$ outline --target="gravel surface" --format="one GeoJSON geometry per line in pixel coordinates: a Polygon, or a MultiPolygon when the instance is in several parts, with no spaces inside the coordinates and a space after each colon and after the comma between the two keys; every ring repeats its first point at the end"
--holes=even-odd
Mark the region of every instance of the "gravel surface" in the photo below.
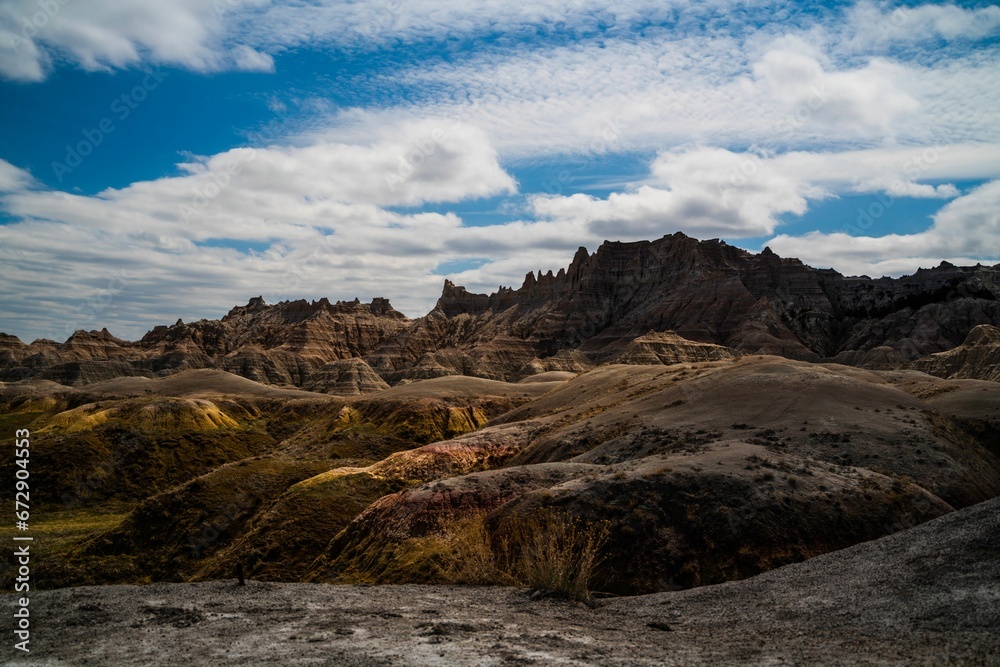
{"type": "MultiPolygon", "coordinates": [[[[337,586],[249,582],[243,589],[230,582],[77,588],[34,593],[31,597],[32,651],[27,657],[14,655],[8,630],[2,660],[9,665],[551,665],[690,665],[713,664],[780,665],[1000,665],[1000,502],[1000,498],[948,515],[910,530],[743,581],[679,592],[598,601],[596,608],[554,599],[533,600],[527,592],[516,589],[424,586],[337,586]]],[[[10,619],[15,599],[7,595],[3,617],[10,619]]]]}

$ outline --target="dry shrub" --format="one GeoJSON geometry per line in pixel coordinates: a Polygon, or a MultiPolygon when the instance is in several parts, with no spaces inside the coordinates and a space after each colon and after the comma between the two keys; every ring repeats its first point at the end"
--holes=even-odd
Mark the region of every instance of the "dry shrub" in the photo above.
{"type": "Polygon", "coordinates": [[[500,544],[495,549],[486,525],[486,512],[478,511],[448,524],[439,539],[444,548],[440,550],[447,554],[442,571],[444,578],[453,583],[480,585],[515,585],[519,583],[511,574],[510,559],[510,550],[506,544],[500,544]]]}
{"type": "Polygon", "coordinates": [[[596,568],[601,563],[601,551],[608,538],[609,532],[606,522],[587,523],[569,515],[546,510],[539,510],[531,514],[510,516],[501,521],[492,535],[488,531],[485,513],[481,512],[465,517],[449,525],[438,539],[449,557],[442,571],[444,578],[454,583],[485,585],[518,585],[579,600],[590,600],[590,582],[596,568]]]}

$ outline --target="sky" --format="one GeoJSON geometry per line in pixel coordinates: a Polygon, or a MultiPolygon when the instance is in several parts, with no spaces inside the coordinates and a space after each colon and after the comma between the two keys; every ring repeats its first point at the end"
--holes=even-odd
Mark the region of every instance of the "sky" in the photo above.
{"type": "Polygon", "coordinates": [[[849,275],[898,276],[948,260],[957,264],[1000,263],[1000,7],[987,3],[786,2],[779,0],[535,0],[420,0],[0,0],[0,330],[23,338],[64,340],[76,330],[105,328],[130,340],[159,324],[216,317],[260,294],[270,303],[291,299],[369,300],[381,296],[412,318],[431,310],[446,277],[479,293],[520,286],[527,271],[564,268],[580,245],[593,252],[604,241],[652,240],[678,231],[700,239],[718,238],[755,252],[764,248],[849,275]]]}

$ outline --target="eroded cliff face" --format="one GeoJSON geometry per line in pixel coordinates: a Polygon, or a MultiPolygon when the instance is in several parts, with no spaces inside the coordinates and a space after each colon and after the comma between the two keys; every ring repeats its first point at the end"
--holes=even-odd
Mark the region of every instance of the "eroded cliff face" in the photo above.
{"type": "MultiPolygon", "coordinates": [[[[795,259],[779,257],[768,249],[757,255],[716,240],[699,241],[679,233],[656,240],[631,243],[606,242],[593,254],[580,247],[567,269],[528,274],[518,289],[503,287],[493,294],[475,294],[446,280],[436,307],[424,317],[409,321],[384,299],[362,302],[296,301],[267,306],[259,297],[219,319],[157,327],[135,344],[117,339],[107,332],[77,332],[67,342],[37,341],[28,346],[11,336],[0,337],[0,382],[39,376],[73,386],[125,375],[163,375],[190,368],[218,368],[269,384],[321,387],[332,381],[326,364],[359,357],[389,385],[456,374],[506,381],[552,370],[580,372],[620,356],[634,340],[651,332],[674,331],[681,339],[726,347],[743,354],[772,354],[800,360],[830,359],[870,368],[898,368],[916,359],[955,348],[978,325],[1000,326],[1000,266],[957,267],[946,263],[899,279],[844,276],[832,270],[814,269],[795,259]]],[[[382,385],[369,379],[350,381],[364,392],[382,385]]]]}
{"type": "Polygon", "coordinates": [[[1000,328],[988,325],[980,325],[973,329],[962,345],[951,350],[927,356],[914,362],[911,367],[939,377],[986,380],[1000,382],[1000,328]]]}
{"type": "Polygon", "coordinates": [[[724,346],[743,353],[774,354],[807,361],[833,358],[858,365],[890,368],[958,345],[975,325],[1000,323],[1000,267],[957,267],[946,264],[899,279],[844,276],[834,271],[814,269],[797,260],[779,257],[768,249],[757,255],[718,241],[699,241],[679,233],[651,242],[606,242],[592,255],[580,247],[568,268],[557,273],[529,273],[519,289],[502,288],[490,295],[472,293],[447,281],[434,311],[417,320],[368,357],[374,368],[393,380],[423,377],[432,361],[436,373],[473,374],[497,378],[514,378],[521,367],[572,349],[600,364],[620,355],[639,335],[670,330],[687,340],[724,346]]]}
{"type": "Polygon", "coordinates": [[[382,298],[365,305],[359,301],[330,303],[327,299],[310,302],[303,300],[269,305],[257,296],[245,306],[236,307],[220,320],[202,320],[188,324],[180,320],[171,326],[158,326],[134,343],[113,337],[106,329],[100,332],[77,331],[64,343],[42,340],[25,345],[13,336],[5,336],[0,342],[0,377],[7,381],[39,377],[72,386],[78,386],[122,376],[163,376],[190,369],[217,368],[266,384],[304,386],[324,364],[364,356],[407,326],[409,320],[382,298]]]}

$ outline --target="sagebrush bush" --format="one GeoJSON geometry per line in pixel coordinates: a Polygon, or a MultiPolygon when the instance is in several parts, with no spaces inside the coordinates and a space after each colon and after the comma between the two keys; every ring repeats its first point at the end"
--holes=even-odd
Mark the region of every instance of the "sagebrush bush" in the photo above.
{"type": "Polygon", "coordinates": [[[565,595],[573,599],[586,600],[590,598],[590,584],[595,570],[601,561],[601,551],[608,538],[607,522],[587,523],[569,515],[546,510],[539,510],[527,515],[513,515],[502,520],[491,535],[487,527],[486,514],[481,512],[460,519],[447,526],[439,538],[441,547],[434,550],[448,555],[441,574],[449,582],[483,585],[519,585],[542,591],[565,595]]]}

